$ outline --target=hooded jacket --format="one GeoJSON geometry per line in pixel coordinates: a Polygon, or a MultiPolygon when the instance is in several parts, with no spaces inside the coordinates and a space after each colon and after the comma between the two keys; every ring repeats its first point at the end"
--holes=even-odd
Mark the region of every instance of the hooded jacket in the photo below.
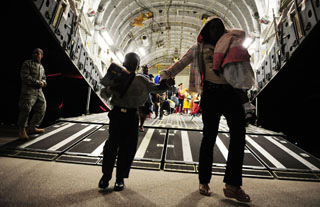
{"type": "Polygon", "coordinates": [[[201,34],[202,30],[204,29],[206,25],[214,19],[220,17],[212,16],[207,19],[207,20],[202,26],[198,34],[197,41],[197,43],[191,47],[183,57],[177,62],[168,68],[168,69],[161,72],[160,75],[162,79],[166,79],[170,77],[174,77],[186,67],[190,64],[189,83],[189,90],[193,92],[201,93],[204,80],[205,80],[205,68],[203,60],[203,48],[204,44],[202,35],[201,34]]]}
{"type": "MultiPolygon", "coordinates": [[[[160,75],[162,79],[166,79],[170,77],[174,77],[186,67],[190,64],[189,83],[189,90],[193,92],[201,93],[204,80],[205,80],[205,66],[203,60],[203,48],[204,44],[202,35],[201,34],[202,30],[205,28],[208,23],[215,19],[220,17],[212,16],[207,19],[207,20],[202,26],[198,34],[197,41],[197,43],[191,47],[183,57],[176,63],[170,67],[168,69],[161,72],[160,75]]],[[[226,31],[227,35],[229,31],[226,31]]]]}
{"type": "Polygon", "coordinates": [[[215,48],[213,58],[213,70],[218,70],[222,68],[227,64],[229,63],[242,62],[249,62],[250,60],[250,56],[247,50],[247,49],[242,46],[245,36],[245,32],[242,30],[238,30],[234,29],[236,30],[230,30],[225,33],[218,41],[215,48]]]}

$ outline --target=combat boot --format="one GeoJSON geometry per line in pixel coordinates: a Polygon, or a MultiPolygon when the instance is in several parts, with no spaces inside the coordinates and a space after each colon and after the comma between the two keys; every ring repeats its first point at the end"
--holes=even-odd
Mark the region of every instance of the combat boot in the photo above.
{"type": "Polygon", "coordinates": [[[29,137],[26,132],[26,128],[19,128],[19,135],[18,135],[20,139],[29,139],[29,137]]]}
{"type": "Polygon", "coordinates": [[[30,127],[29,125],[27,132],[28,130],[28,134],[40,134],[45,132],[45,130],[41,128],[36,128],[36,127],[31,125],[30,127]]]}

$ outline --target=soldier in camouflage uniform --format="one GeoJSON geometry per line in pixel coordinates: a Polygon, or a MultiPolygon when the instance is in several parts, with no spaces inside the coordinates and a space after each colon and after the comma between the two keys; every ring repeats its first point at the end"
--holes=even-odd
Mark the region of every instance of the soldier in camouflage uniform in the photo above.
{"type": "Polygon", "coordinates": [[[29,138],[28,134],[43,133],[44,129],[37,128],[41,123],[46,111],[46,100],[42,90],[47,84],[46,79],[44,68],[41,63],[41,60],[43,56],[43,52],[40,48],[33,49],[32,60],[26,60],[22,65],[20,74],[21,78],[21,91],[19,103],[19,107],[20,111],[18,120],[19,132],[19,138],[23,139],[27,139],[29,138]],[[29,125],[28,126],[28,121],[31,110],[33,111],[33,115],[31,118],[29,125]]]}

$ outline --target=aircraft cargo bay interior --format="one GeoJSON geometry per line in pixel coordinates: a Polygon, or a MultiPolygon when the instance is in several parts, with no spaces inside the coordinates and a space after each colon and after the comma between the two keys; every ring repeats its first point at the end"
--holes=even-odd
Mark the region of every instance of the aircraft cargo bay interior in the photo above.
{"type": "MultiPolygon", "coordinates": [[[[0,206],[86,206],[91,205],[106,206],[267,206],[268,200],[272,206],[318,206],[320,201],[317,195],[320,191],[320,153],[318,145],[320,108],[320,94],[318,61],[320,41],[320,0],[170,0],[28,0],[16,4],[9,2],[6,13],[10,20],[5,22],[4,40],[9,40],[4,50],[6,66],[2,71],[1,79],[3,99],[1,103],[0,131],[1,179],[6,180],[0,190],[0,206]],[[54,182],[55,178],[50,178],[50,165],[55,165],[57,172],[62,171],[61,183],[54,183],[52,189],[45,183],[39,185],[44,191],[30,187],[41,196],[36,197],[24,187],[17,194],[6,190],[13,185],[9,177],[18,182],[20,176],[30,181],[27,164],[40,166],[31,170],[42,180],[54,182]],[[46,194],[58,192],[71,182],[67,177],[77,169],[88,172],[93,166],[94,182],[88,191],[85,181],[79,185],[83,192],[70,190],[75,199],[60,196],[61,202],[56,198],[51,197],[52,205],[45,198],[46,194]],[[243,184],[235,185],[237,174],[233,163],[237,156],[241,161],[240,177],[244,179],[243,184]],[[126,157],[131,176],[127,180],[119,175],[124,162],[122,157],[126,157]],[[146,200],[139,192],[140,186],[151,184],[153,175],[159,184],[143,190],[146,200]],[[210,165],[210,180],[204,183],[204,166],[207,161],[210,165]],[[298,202],[290,197],[298,197],[299,192],[292,192],[290,185],[301,186],[302,195],[298,202]],[[106,162],[111,162],[114,177],[107,179],[106,162]],[[181,179],[174,188],[166,181],[174,182],[180,175],[181,179]],[[113,139],[118,140],[116,152],[112,153],[113,139]],[[116,182],[114,188],[102,183],[111,180],[116,182]],[[208,136],[214,136],[212,146],[206,141],[208,136]],[[222,188],[219,193],[215,186],[216,178],[221,183],[217,186],[222,188]],[[259,181],[271,191],[263,196],[264,188],[259,181]],[[122,136],[130,137],[130,144],[122,140],[122,136]],[[213,160],[206,161],[205,153],[209,153],[213,160]],[[166,186],[176,193],[166,194],[166,186]],[[269,193],[282,187],[282,193],[269,193]],[[193,186],[186,184],[187,180],[194,180],[193,186]],[[239,187],[240,191],[234,191],[230,186],[239,187]],[[251,86],[235,86],[241,82],[251,86]],[[128,145],[134,145],[130,155],[128,145]],[[168,178],[158,178],[163,172],[168,178]],[[211,200],[201,199],[206,194],[211,200]],[[8,169],[17,170],[10,175],[8,169]],[[115,160],[108,161],[113,153],[115,160]],[[186,185],[184,191],[178,187],[186,185]],[[112,194],[112,190],[123,194],[112,194]]],[[[76,177],[82,179],[80,172],[76,177]]]]}

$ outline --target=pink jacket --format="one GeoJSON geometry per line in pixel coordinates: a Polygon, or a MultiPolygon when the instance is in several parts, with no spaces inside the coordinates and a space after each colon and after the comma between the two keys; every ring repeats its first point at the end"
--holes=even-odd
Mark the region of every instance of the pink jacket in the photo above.
{"type": "Polygon", "coordinates": [[[213,60],[213,70],[218,70],[222,68],[228,63],[237,62],[241,62],[250,61],[250,56],[247,50],[247,49],[242,46],[245,36],[245,32],[242,30],[233,29],[235,30],[229,30],[221,37],[217,43],[214,51],[213,60]]]}

